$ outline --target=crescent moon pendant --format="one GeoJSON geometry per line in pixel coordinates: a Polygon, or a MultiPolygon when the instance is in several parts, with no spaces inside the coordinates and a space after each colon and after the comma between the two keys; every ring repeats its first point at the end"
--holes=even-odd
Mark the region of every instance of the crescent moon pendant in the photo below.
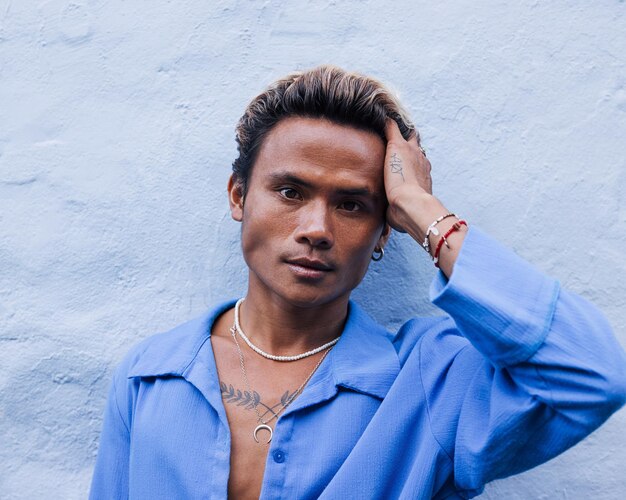
{"type": "Polygon", "coordinates": [[[273,431],[271,427],[265,424],[259,424],[254,430],[253,435],[254,439],[257,443],[261,443],[257,437],[257,433],[261,430],[267,430],[269,433],[269,437],[266,443],[270,443],[272,439],[273,435],[273,431]]]}

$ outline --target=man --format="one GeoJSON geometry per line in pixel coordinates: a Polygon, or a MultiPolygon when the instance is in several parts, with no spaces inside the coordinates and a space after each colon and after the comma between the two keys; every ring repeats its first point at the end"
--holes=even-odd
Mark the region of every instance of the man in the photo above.
{"type": "Polygon", "coordinates": [[[600,313],[582,299],[567,292],[446,208],[431,192],[430,164],[421,148],[418,135],[397,100],[378,81],[326,66],[281,79],[252,101],[236,128],[239,152],[228,187],[231,215],[242,224],[241,242],[250,277],[245,300],[217,305],[203,317],[140,343],[123,361],[112,382],[91,494],[92,498],[366,498],[464,498],[478,495],[487,481],[523,471],[559,454],[596,428],[626,400],[626,373],[623,352],[600,313]],[[372,261],[382,259],[391,228],[409,233],[441,270],[431,289],[432,299],[448,316],[412,319],[391,336],[348,299],[372,261]]]}

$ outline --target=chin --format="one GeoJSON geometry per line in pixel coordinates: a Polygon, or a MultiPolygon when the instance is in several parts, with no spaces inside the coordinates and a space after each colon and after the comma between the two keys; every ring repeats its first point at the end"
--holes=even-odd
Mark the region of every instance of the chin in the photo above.
{"type": "Polygon", "coordinates": [[[291,273],[285,274],[278,272],[272,275],[265,273],[257,273],[250,267],[249,292],[259,292],[268,297],[272,297],[291,306],[304,309],[315,308],[343,300],[347,301],[353,289],[359,283],[346,283],[337,276],[329,276],[330,279],[318,282],[295,278],[291,273]]]}
{"type": "Polygon", "coordinates": [[[320,287],[304,287],[297,285],[293,285],[289,287],[275,292],[279,296],[286,302],[295,307],[306,309],[318,307],[343,299],[347,300],[350,295],[350,290],[346,291],[330,291],[320,287]]]}
{"type": "Polygon", "coordinates": [[[321,291],[303,291],[299,293],[293,291],[287,291],[282,297],[285,301],[296,307],[303,308],[310,308],[322,306],[332,302],[338,298],[338,296],[333,294],[333,295],[326,294],[321,291]]]}

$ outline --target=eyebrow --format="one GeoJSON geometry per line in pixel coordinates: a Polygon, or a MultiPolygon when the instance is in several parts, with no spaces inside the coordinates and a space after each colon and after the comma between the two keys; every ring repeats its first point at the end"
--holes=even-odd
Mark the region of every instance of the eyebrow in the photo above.
{"type": "MultiPolygon", "coordinates": [[[[274,183],[283,182],[295,184],[307,188],[314,188],[313,184],[290,173],[284,172],[275,172],[270,174],[269,175],[270,181],[274,183]]],[[[340,188],[336,190],[337,194],[345,196],[359,196],[370,197],[374,199],[378,199],[379,195],[366,187],[357,187],[355,188],[340,188]]]]}

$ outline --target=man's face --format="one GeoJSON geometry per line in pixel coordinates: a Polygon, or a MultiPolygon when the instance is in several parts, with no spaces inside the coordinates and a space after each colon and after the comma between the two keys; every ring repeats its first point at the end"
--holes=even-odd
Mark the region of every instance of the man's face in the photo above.
{"type": "Polygon", "coordinates": [[[243,201],[239,187],[231,182],[229,190],[233,218],[242,222],[242,252],[250,271],[249,290],[270,294],[301,307],[312,307],[338,300],[347,300],[351,292],[363,278],[375,246],[383,244],[389,235],[389,229],[385,222],[386,202],[383,179],[385,143],[374,133],[332,123],[322,119],[291,117],[279,122],[264,140],[248,181],[248,191],[243,201]]]}

